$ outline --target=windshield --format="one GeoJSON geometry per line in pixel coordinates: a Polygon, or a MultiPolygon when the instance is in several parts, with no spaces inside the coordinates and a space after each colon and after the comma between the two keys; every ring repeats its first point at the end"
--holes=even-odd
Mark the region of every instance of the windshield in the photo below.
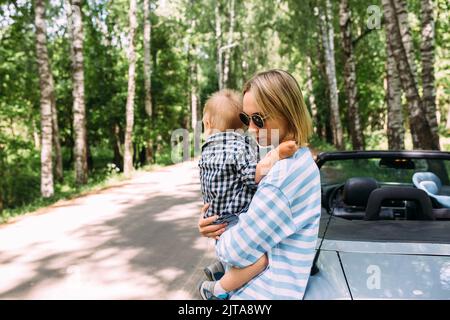
{"type": "Polygon", "coordinates": [[[372,158],[368,159],[351,159],[327,160],[322,166],[320,170],[321,176],[321,182],[323,186],[335,185],[345,183],[347,179],[354,177],[372,177],[382,184],[412,184],[412,178],[415,172],[433,172],[439,177],[443,185],[450,185],[448,172],[450,172],[450,160],[420,159],[399,159],[372,158]]]}

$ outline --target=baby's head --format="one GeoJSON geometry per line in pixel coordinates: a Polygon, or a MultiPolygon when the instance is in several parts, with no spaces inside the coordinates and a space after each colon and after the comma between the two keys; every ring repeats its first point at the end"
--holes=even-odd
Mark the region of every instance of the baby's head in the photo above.
{"type": "Polygon", "coordinates": [[[242,102],[242,96],[236,91],[228,89],[224,89],[215,93],[206,101],[203,113],[203,123],[208,136],[214,132],[224,132],[228,130],[235,130],[243,128],[243,124],[239,117],[239,113],[243,111],[242,102]]]}

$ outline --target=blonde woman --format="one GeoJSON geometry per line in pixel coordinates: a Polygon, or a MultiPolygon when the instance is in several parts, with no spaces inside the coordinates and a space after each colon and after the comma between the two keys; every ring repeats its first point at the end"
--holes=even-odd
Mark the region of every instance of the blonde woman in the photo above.
{"type": "MultiPolygon", "coordinates": [[[[213,224],[217,216],[199,220],[199,231],[204,236],[217,239],[216,252],[219,259],[228,266],[228,272],[253,265],[267,257],[267,267],[261,272],[239,289],[227,293],[231,299],[302,299],[307,285],[315,252],[321,208],[321,192],[319,171],[307,146],[307,142],[312,132],[311,118],[305,104],[298,84],[293,76],[283,70],[269,70],[256,75],[245,84],[243,92],[243,112],[240,117],[254,135],[260,145],[275,145],[283,141],[294,140],[300,148],[292,157],[279,161],[261,182],[247,212],[241,213],[238,223],[224,233],[226,226],[213,224]]],[[[209,206],[205,205],[202,209],[202,217],[209,206]]]]}

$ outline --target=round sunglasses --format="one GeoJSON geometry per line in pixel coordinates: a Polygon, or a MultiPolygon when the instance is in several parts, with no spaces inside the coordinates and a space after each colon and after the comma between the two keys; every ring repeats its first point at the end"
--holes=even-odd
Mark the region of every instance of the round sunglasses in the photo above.
{"type": "Polygon", "coordinates": [[[264,120],[268,118],[268,116],[263,117],[261,114],[257,113],[255,113],[250,116],[244,112],[241,112],[239,115],[241,121],[247,126],[249,126],[251,121],[253,121],[255,125],[259,128],[263,128],[265,124],[264,121],[264,120]]]}

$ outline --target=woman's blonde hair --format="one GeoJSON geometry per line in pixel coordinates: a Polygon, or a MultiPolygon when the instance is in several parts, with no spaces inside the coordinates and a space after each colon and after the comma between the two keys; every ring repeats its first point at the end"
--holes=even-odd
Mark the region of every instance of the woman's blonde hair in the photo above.
{"type": "Polygon", "coordinates": [[[243,91],[243,95],[248,92],[252,93],[258,106],[262,109],[263,115],[272,118],[280,118],[285,120],[288,125],[288,132],[294,135],[295,140],[299,146],[306,146],[309,138],[313,132],[311,116],[304,101],[300,87],[294,77],[286,71],[274,69],[258,73],[252,77],[244,86],[243,91]]]}

